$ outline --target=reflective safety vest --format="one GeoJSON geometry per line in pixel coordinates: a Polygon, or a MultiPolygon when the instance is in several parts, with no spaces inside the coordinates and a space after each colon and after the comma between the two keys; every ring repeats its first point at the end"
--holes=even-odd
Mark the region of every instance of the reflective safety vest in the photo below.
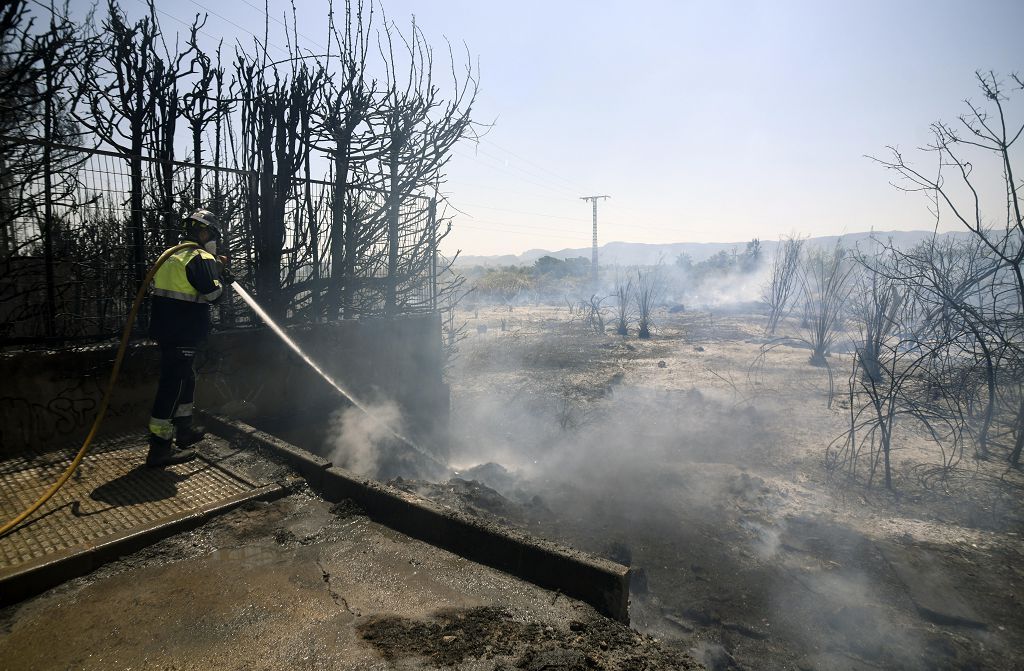
{"type": "Polygon", "coordinates": [[[159,296],[194,303],[205,303],[214,301],[221,295],[223,288],[219,280],[214,280],[215,290],[209,293],[202,294],[188,281],[187,268],[188,264],[198,256],[202,261],[216,261],[216,257],[201,248],[191,247],[179,251],[172,255],[160,266],[154,277],[151,292],[152,296],[159,296]]]}

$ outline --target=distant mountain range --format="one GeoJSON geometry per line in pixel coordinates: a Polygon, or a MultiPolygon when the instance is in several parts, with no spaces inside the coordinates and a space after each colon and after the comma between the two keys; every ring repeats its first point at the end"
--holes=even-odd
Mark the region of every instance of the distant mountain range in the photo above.
{"type": "MultiPolygon", "coordinates": [[[[723,243],[676,243],[660,244],[611,242],[599,247],[599,264],[604,265],[652,265],[660,262],[673,263],[680,254],[686,254],[695,262],[700,262],[722,251],[730,252],[734,249],[742,253],[748,241],[723,243]]],[[[457,267],[485,266],[483,267],[532,265],[537,259],[546,256],[562,259],[581,257],[591,258],[591,247],[556,250],[532,249],[517,255],[460,255],[456,262],[457,267]]],[[[845,234],[841,236],[825,236],[809,238],[807,244],[812,247],[831,247],[841,239],[844,246],[866,245],[872,238],[884,241],[891,240],[896,247],[908,248],[932,236],[932,231],[876,231],[845,234]]],[[[761,239],[763,254],[771,254],[778,244],[778,240],[761,239]]],[[[939,233],[939,238],[968,236],[967,232],[939,233]]]]}

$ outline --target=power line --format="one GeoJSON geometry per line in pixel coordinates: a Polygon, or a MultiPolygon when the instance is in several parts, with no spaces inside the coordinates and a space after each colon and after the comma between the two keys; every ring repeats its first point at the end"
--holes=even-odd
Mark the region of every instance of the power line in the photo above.
{"type": "Polygon", "coordinates": [[[581,223],[585,222],[586,218],[576,217],[570,217],[515,210],[477,204],[466,203],[462,205],[467,208],[478,208],[525,215],[545,218],[560,219],[581,223]]]}
{"type": "MultiPolygon", "coordinates": [[[[572,234],[572,232],[562,229],[553,229],[550,227],[538,226],[534,226],[527,224],[521,224],[510,222],[497,221],[489,219],[481,219],[468,215],[470,220],[469,224],[488,223],[518,230],[525,233],[530,233],[534,231],[542,232],[548,234],[560,234],[558,233],[572,234]]],[[[464,225],[462,222],[457,225],[464,225]]]]}
{"type": "MultiPolygon", "coordinates": [[[[185,21],[165,11],[158,9],[154,6],[154,11],[183,25],[189,28],[194,24],[185,21]]],[[[212,40],[216,41],[217,38],[203,30],[197,30],[198,33],[212,40]]],[[[149,3],[145,0],[138,0],[139,3],[143,5],[149,10],[149,3]]]]}
{"type": "MultiPolygon", "coordinates": [[[[231,20],[199,3],[194,0],[190,0],[191,3],[205,12],[214,16],[256,39],[257,41],[262,43],[262,39],[254,33],[248,30],[231,20]]],[[[282,53],[289,54],[287,50],[273,43],[267,37],[265,46],[272,47],[282,53]]],[[[180,22],[182,21],[168,14],[172,18],[180,22]]],[[[138,0],[144,4],[147,0],[138,0]]],[[[269,15],[266,16],[269,20],[269,15]]]]}
{"type": "Polygon", "coordinates": [[[582,189],[580,184],[553,171],[513,152],[484,137],[480,141],[490,145],[501,151],[506,153],[551,175],[561,180],[575,189],[582,189]]]}
{"type": "MultiPolygon", "coordinates": [[[[277,23],[287,30],[288,28],[288,24],[280,20],[270,16],[265,10],[252,3],[247,0],[240,0],[245,4],[254,9],[260,12],[269,19],[277,23]]],[[[305,39],[313,45],[326,51],[328,48],[302,33],[297,31],[296,28],[295,34],[305,39]]]]}
{"type": "MultiPolygon", "coordinates": [[[[460,152],[456,152],[457,155],[470,160],[476,161],[485,167],[498,171],[525,182],[550,190],[555,193],[564,194],[572,193],[572,191],[561,186],[553,185],[549,183],[540,182],[525,176],[513,173],[507,169],[511,166],[495,165],[491,164],[481,159],[479,155],[468,156],[460,152]]],[[[483,151],[478,153],[497,161],[503,160],[492,156],[483,151]]],[[[521,169],[522,172],[528,172],[521,169]]],[[[529,175],[533,177],[536,175],[529,175]]]]}
{"type": "MultiPolygon", "coordinates": [[[[500,228],[493,226],[481,227],[463,224],[453,227],[453,231],[469,229],[470,230],[501,233],[523,236],[531,235],[530,233],[518,230],[512,230],[500,228]]],[[[571,240],[578,241],[580,236],[576,236],[553,234],[549,234],[544,237],[551,238],[556,238],[566,240],[571,240]]]]}
{"type": "Polygon", "coordinates": [[[563,190],[567,192],[573,192],[577,189],[567,187],[563,185],[550,183],[550,179],[539,174],[535,171],[529,170],[523,167],[512,164],[506,159],[495,155],[485,150],[477,148],[476,153],[481,154],[501,163],[507,167],[521,172],[536,178],[546,180],[550,187],[563,190]]]}
{"type": "MultiPolygon", "coordinates": [[[[660,232],[680,235],[689,233],[702,232],[715,232],[711,229],[699,229],[676,227],[660,227],[641,224],[625,223],[613,221],[606,221],[604,225],[629,230],[636,230],[660,232]]],[[[479,208],[502,212],[555,219],[561,219],[566,221],[582,223],[586,221],[585,219],[565,216],[522,211],[476,204],[464,204],[468,208],[479,208]]],[[[502,225],[544,231],[551,231],[551,227],[524,224],[513,221],[501,221],[496,223],[502,225]]],[[[482,221],[469,212],[459,212],[464,216],[468,217],[476,222],[482,221]]]]}

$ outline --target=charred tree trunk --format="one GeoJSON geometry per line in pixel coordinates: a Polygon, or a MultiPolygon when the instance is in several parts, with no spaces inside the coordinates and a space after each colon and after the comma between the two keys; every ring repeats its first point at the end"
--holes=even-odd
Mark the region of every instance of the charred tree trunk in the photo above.
{"type": "Polygon", "coordinates": [[[1022,453],[1024,450],[1024,397],[1022,397],[1019,407],[1016,419],[1014,433],[1015,431],[1015,441],[1013,449],[1010,456],[1010,463],[1015,467],[1019,467],[1022,453]]]}
{"type": "Polygon", "coordinates": [[[388,164],[389,170],[389,179],[387,224],[388,246],[387,277],[385,301],[385,316],[393,316],[396,311],[397,303],[399,226],[401,198],[399,188],[399,158],[404,142],[403,135],[398,135],[392,138],[388,164]]]}

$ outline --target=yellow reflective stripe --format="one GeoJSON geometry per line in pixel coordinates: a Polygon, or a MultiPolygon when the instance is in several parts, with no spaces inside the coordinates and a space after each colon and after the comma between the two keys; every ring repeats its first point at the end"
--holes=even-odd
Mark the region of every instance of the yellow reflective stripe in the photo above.
{"type": "Polygon", "coordinates": [[[148,424],[149,432],[163,439],[171,439],[173,436],[173,425],[170,419],[164,419],[153,417],[151,417],[148,424]]]}
{"type": "Polygon", "coordinates": [[[150,292],[155,296],[160,296],[188,302],[200,302],[200,296],[197,294],[190,294],[168,289],[155,288],[150,292]]]}

